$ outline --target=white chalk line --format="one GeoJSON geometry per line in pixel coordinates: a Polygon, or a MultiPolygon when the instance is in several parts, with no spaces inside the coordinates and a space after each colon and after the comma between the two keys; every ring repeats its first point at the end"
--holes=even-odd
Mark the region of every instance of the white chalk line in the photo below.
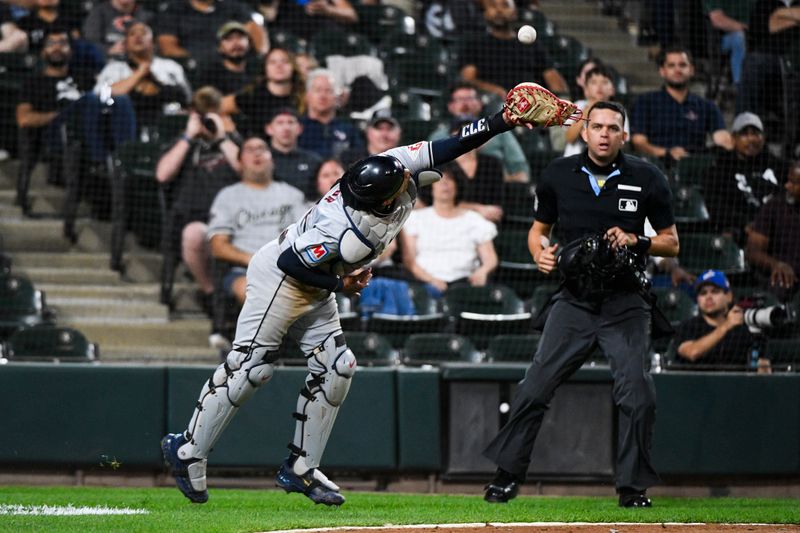
{"type": "Polygon", "coordinates": [[[145,515],[150,513],[144,509],[120,508],[114,508],[102,506],[88,507],[77,507],[70,504],[65,506],[41,505],[0,504],[0,516],[7,515],[53,516],[80,516],[103,515],[145,515]]]}

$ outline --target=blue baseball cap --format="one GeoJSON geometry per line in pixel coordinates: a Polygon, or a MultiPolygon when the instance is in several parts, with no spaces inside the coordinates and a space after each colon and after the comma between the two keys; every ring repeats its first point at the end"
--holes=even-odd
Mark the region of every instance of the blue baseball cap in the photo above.
{"type": "Polygon", "coordinates": [[[729,281],[728,280],[724,273],[718,270],[709,269],[697,277],[694,286],[695,291],[699,291],[702,286],[707,284],[711,284],[720,288],[726,292],[731,290],[729,281]]]}

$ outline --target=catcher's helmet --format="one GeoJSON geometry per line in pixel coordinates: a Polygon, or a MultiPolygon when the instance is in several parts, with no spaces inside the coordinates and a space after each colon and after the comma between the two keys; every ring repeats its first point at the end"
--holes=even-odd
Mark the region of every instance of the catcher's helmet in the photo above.
{"type": "Polygon", "coordinates": [[[395,157],[382,155],[370,156],[355,163],[345,172],[342,178],[340,187],[345,203],[356,209],[375,209],[399,191],[404,181],[406,169],[395,157]]]}

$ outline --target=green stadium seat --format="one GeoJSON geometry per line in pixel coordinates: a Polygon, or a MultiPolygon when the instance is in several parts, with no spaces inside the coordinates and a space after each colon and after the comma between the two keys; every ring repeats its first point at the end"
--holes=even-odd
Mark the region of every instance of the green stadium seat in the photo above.
{"type": "Polygon", "coordinates": [[[705,177],[712,165],[714,159],[712,154],[693,154],[677,161],[674,168],[674,180],[681,185],[692,185],[701,187],[704,185],[705,177]]]}
{"type": "Polygon", "coordinates": [[[270,29],[269,34],[270,41],[273,47],[277,47],[285,49],[295,54],[305,53],[307,49],[308,45],[305,39],[298,38],[296,35],[286,30],[278,29],[270,29]]]}
{"type": "Polygon", "coordinates": [[[524,225],[527,230],[533,222],[535,211],[535,185],[528,183],[504,183],[503,188],[503,198],[502,202],[503,212],[503,220],[507,223],[519,223],[524,225]]]}
{"type": "Polygon", "coordinates": [[[376,48],[362,35],[354,32],[350,32],[335,30],[326,30],[314,34],[309,44],[309,53],[323,63],[328,56],[339,55],[347,57],[362,55],[372,56],[376,55],[376,48]]]}
{"type": "Polygon", "coordinates": [[[426,334],[414,334],[409,336],[404,345],[402,361],[405,365],[416,365],[435,364],[449,362],[480,362],[480,354],[469,340],[464,336],[442,333],[430,333],[426,334]]]}
{"type": "Polygon", "coordinates": [[[551,297],[558,289],[560,285],[552,282],[546,282],[535,287],[532,297],[527,302],[527,306],[533,318],[537,317],[551,297]]]}
{"type": "Polygon", "coordinates": [[[376,333],[368,332],[355,332],[345,331],[346,338],[348,347],[352,350],[360,366],[389,366],[399,364],[399,357],[398,353],[384,336],[376,333]]]}
{"type": "Polygon", "coordinates": [[[99,355],[97,346],[89,342],[81,332],[69,327],[50,325],[38,325],[19,330],[12,334],[3,344],[3,355],[11,361],[43,361],[66,362],[91,362],[96,360],[99,355]]]}
{"type": "Polygon", "coordinates": [[[358,16],[357,31],[367,37],[372,43],[379,44],[394,34],[415,34],[415,23],[413,17],[406,15],[404,11],[395,6],[389,5],[372,5],[357,3],[353,5],[358,16]]]}
{"type": "Polygon", "coordinates": [[[531,334],[524,335],[498,335],[491,340],[486,351],[486,358],[488,362],[499,362],[530,363],[537,348],[540,336],[531,334]]]}
{"type": "Polygon", "coordinates": [[[434,97],[441,97],[445,89],[454,80],[454,75],[451,69],[451,59],[447,49],[442,46],[439,41],[425,34],[415,34],[395,33],[387,38],[380,48],[379,57],[383,60],[392,90],[403,90],[434,97]]]}
{"type": "Polygon", "coordinates": [[[485,348],[491,338],[499,334],[521,334],[530,332],[531,314],[526,310],[522,301],[510,287],[494,284],[481,287],[474,287],[466,285],[457,285],[449,288],[444,296],[445,311],[455,324],[455,333],[468,336],[479,348],[485,348]]]}
{"type": "Polygon", "coordinates": [[[774,370],[787,370],[789,366],[793,371],[797,371],[798,365],[800,362],[800,338],[778,339],[771,339],[767,340],[766,350],[766,354],[770,359],[774,370]]]}
{"type": "Polygon", "coordinates": [[[570,80],[575,78],[579,72],[579,67],[582,62],[590,57],[591,51],[576,38],[564,35],[558,35],[554,39],[543,42],[555,66],[566,80],[570,80]]]}
{"type": "Polygon", "coordinates": [[[704,233],[681,234],[680,239],[681,250],[679,259],[683,268],[692,273],[699,273],[709,269],[716,269],[728,273],[740,273],[745,271],[744,253],[729,236],[704,233]]]}
{"type": "Polygon", "coordinates": [[[662,312],[674,327],[678,325],[679,323],[692,317],[697,313],[697,307],[696,303],[685,291],[674,288],[656,288],[651,291],[657,296],[657,305],[662,312]]]}
{"type": "Polygon", "coordinates": [[[438,302],[433,298],[422,283],[414,282],[409,282],[410,295],[414,304],[415,315],[392,315],[381,313],[372,314],[367,324],[368,331],[378,333],[387,338],[394,347],[401,348],[409,335],[416,333],[428,333],[441,332],[446,322],[446,316],[439,308],[438,302]]]}
{"type": "Polygon", "coordinates": [[[704,222],[709,220],[709,213],[704,200],[698,188],[693,186],[681,186],[673,191],[673,209],[676,222],[704,222]]]}
{"type": "Polygon", "coordinates": [[[32,283],[27,278],[13,274],[0,279],[0,338],[6,338],[17,330],[27,327],[43,324],[52,324],[52,313],[46,306],[44,293],[35,289],[32,283]]]}

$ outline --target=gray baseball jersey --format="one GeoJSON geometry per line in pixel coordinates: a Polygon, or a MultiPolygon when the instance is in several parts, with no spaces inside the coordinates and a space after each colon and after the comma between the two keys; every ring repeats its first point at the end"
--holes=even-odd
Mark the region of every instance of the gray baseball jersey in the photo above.
{"type": "Polygon", "coordinates": [[[281,231],[303,214],[306,208],[304,194],[293,186],[280,182],[274,182],[265,188],[254,188],[241,182],[223,188],[216,196],[210,210],[208,239],[218,234],[229,235],[233,246],[248,253],[254,253],[268,242],[278,237],[281,231]]]}
{"type": "MultiPolygon", "coordinates": [[[[258,347],[269,351],[277,349],[288,331],[307,354],[331,334],[341,330],[334,295],[328,291],[302,284],[279,269],[276,262],[280,254],[290,246],[305,265],[325,269],[338,275],[346,275],[374,260],[397,235],[410,214],[416,199],[416,186],[412,180],[407,191],[397,199],[395,210],[386,217],[378,217],[370,213],[354,210],[344,205],[338,185],[334,187],[296,222],[289,227],[283,237],[264,246],[252,259],[247,274],[247,296],[237,324],[235,346],[247,349],[258,347]],[[364,244],[363,253],[356,257],[341,244],[355,240],[364,244]]],[[[412,145],[395,148],[381,154],[396,157],[412,174],[432,167],[433,159],[429,142],[424,141],[412,145]]],[[[233,351],[231,357],[245,357],[245,353],[233,351]]]]}

